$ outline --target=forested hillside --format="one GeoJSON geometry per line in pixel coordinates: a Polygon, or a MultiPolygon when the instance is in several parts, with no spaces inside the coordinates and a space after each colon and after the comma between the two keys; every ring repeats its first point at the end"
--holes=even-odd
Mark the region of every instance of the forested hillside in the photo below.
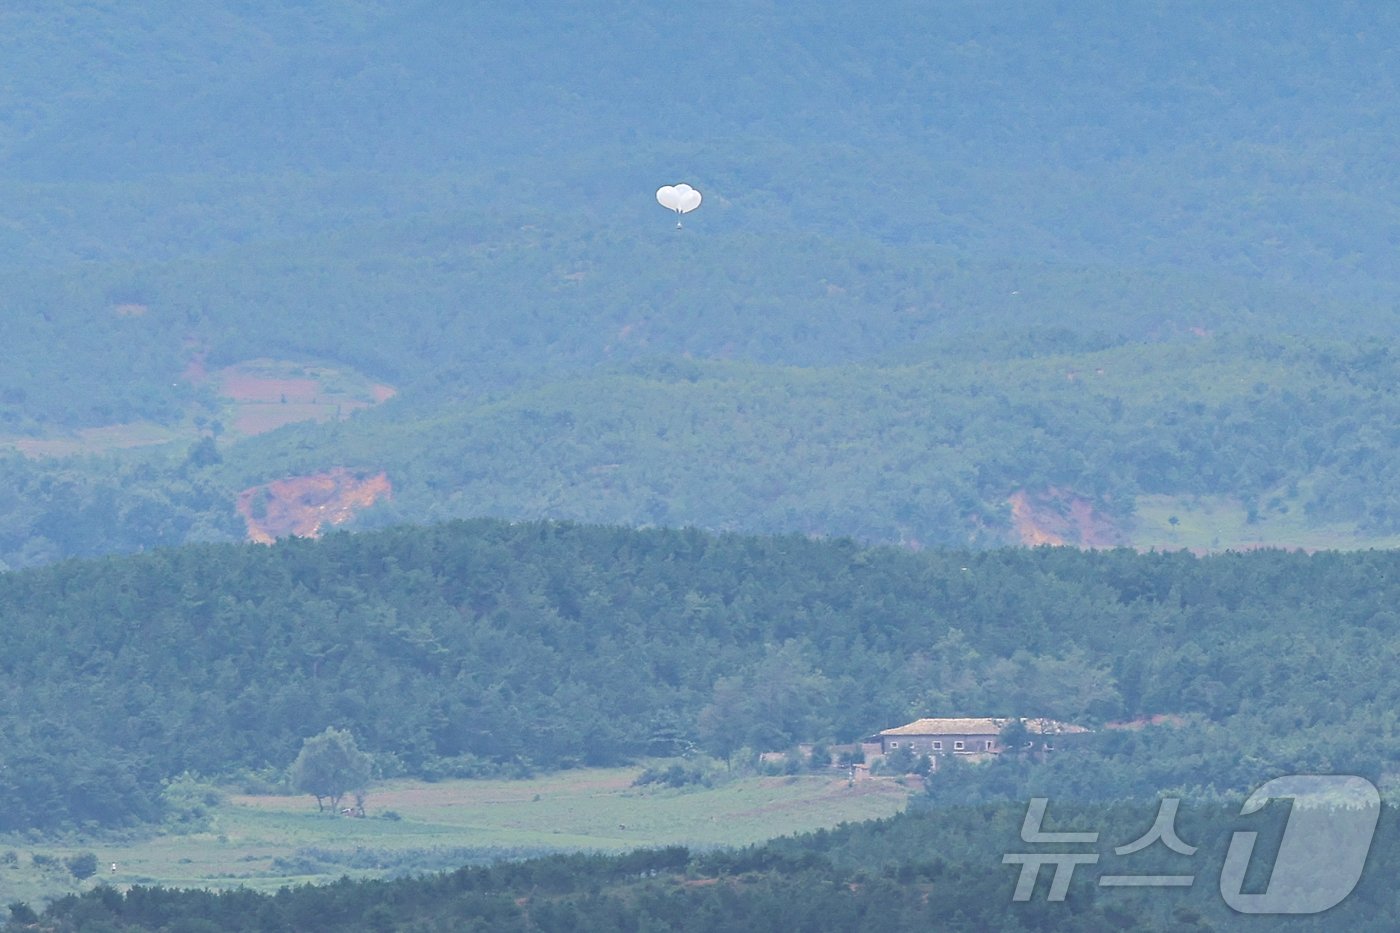
{"type": "MultiPolygon", "coordinates": [[[[518,520],[548,519],[849,536],[916,547],[1051,542],[1036,533],[1076,508],[1090,526],[1062,532],[1059,542],[1092,546],[1145,543],[1218,549],[1264,543],[1342,547],[1393,542],[1400,531],[1400,478],[1389,442],[1400,413],[1395,346],[1191,336],[1186,341],[1033,355],[973,347],[937,361],[807,368],[686,360],[630,364],[492,398],[420,403],[413,418],[398,399],[345,423],[295,426],[216,450],[208,440],[145,462],[111,456],[39,469],[18,456],[0,459],[0,561],[19,567],[69,555],[242,537],[251,527],[233,509],[241,491],[264,486],[270,478],[316,476],[331,464],[362,478],[382,475],[385,494],[357,518],[360,527],[489,515],[518,520]],[[1017,500],[1044,501],[1038,525],[1017,514],[1017,500]],[[1232,509],[1238,527],[1203,512],[1212,501],[1232,509]]],[[[319,500],[299,501],[292,490],[279,503],[312,523],[320,520],[319,500]]]]}
{"type": "Polygon", "coordinates": [[[0,449],[108,454],[113,460],[3,458],[0,559],[7,566],[241,535],[234,500],[247,487],[338,465],[385,471],[400,496],[368,522],[490,514],[858,535],[878,542],[1014,542],[1006,498],[1050,484],[1099,508],[1130,542],[1135,496],[1207,494],[1264,519],[1274,498],[1294,517],[1263,541],[1311,543],[1307,523],[1337,523],[1324,540],[1363,544],[1396,531],[1390,381],[1356,384],[1366,338],[1393,339],[1399,282],[1394,159],[1396,14],[1387,8],[1289,3],[1256,10],[1197,3],[1091,8],[1040,0],[1009,11],[980,3],[810,4],[789,10],[730,0],[693,11],[633,2],[580,2],[550,13],[472,3],[153,4],[137,9],[107,0],[0,11],[8,107],[0,128],[0,449]],[[207,374],[256,360],[337,368],[400,390],[376,420],[361,413],[333,430],[288,426],[272,445],[249,448],[236,405],[207,374]],[[540,432],[530,415],[572,418],[588,442],[526,452],[501,440],[540,432]],[[683,178],[706,192],[704,206],[677,232],[650,193],[683,178]],[[1153,374],[1108,392],[1108,415],[1073,394],[1100,367],[1153,374]],[[1298,339],[1344,341],[1287,370],[1250,348],[1298,339]],[[904,426],[866,422],[870,407],[927,406],[904,426]],[[1044,387],[1027,359],[1082,376],[1079,386],[1044,387]],[[1258,398],[1198,392],[1201,381],[1235,388],[1238,365],[1258,398]],[[700,385],[686,391],[655,374],[695,365],[700,385]],[[1184,384],[1153,360],[1182,355],[1192,373],[1184,384]],[[1309,435],[1265,466],[1261,452],[1298,433],[1309,435]],[[1201,334],[1237,343],[1184,351],[1201,334]],[[730,427],[739,406],[771,413],[730,427]]]}
{"type": "MultiPolygon", "coordinates": [[[[1393,797],[1400,750],[1400,551],[1400,511],[1400,9],[1378,4],[1024,1],[679,5],[597,0],[543,6],[454,0],[55,2],[0,7],[0,835],[59,846],[182,825],[200,788],[281,786],[306,738],[346,729],[377,778],[503,778],[669,756],[712,774],[803,743],[847,742],[921,716],[1048,716],[1090,728],[1071,747],[943,766],[907,815],[736,852],[668,851],[549,859],[369,885],[224,894],[96,889],[37,913],[14,902],[7,930],[288,929],[1211,929],[1234,922],[1208,881],[1161,898],[1098,889],[1092,870],[1066,904],[1009,904],[1011,851],[1028,797],[1050,795],[1065,826],[1098,819],[1126,842],[1163,794],[1183,796],[1182,834],[1218,857],[1246,791],[1281,773],[1360,774],[1393,797]],[[654,201],[656,188],[685,181],[705,196],[681,226],[654,201]]],[[[1386,808],[1374,858],[1352,900],[1296,930],[1380,930],[1395,913],[1395,811],[1386,808]]]]}
{"type": "Polygon", "coordinates": [[[1194,337],[1185,342],[1020,356],[982,351],[903,365],[802,368],[678,361],[631,366],[479,403],[458,402],[436,407],[429,417],[403,423],[391,406],[354,423],[252,440],[204,477],[240,489],[266,473],[304,475],[328,460],[370,472],[386,469],[397,491],[365,519],[383,523],[486,515],[840,535],[916,547],[1014,542],[1008,499],[1019,492],[1072,491],[1100,514],[1102,537],[1065,543],[1102,546],[1137,541],[1135,502],[1149,495],[1234,497],[1265,535],[1270,519],[1328,524],[1372,536],[1400,533],[1400,479],[1387,442],[1400,415],[1400,356],[1389,341],[1357,345],[1194,337]]]}
{"type": "Polygon", "coordinates": [[[77,563],[0,576],[5,767],[0,773],[0,828],[125,824],[162,815],[161,781],[187,771],[213,776],[283,771],[306,738],[330,726],[351,730],[385,774],[466,775],[610,763],[697,746],[722,757],[816,740],[851,740],[922,715],[1046,715],[1094,726],[1147,714],[1177,714],[1180,727],[1096,733],[1084,749],[1045,764],[1008,762],[964,794],[1016,797],[1026,785],[1101,799],[1191,786],[1207,793],[1243,790],[1278,770],[1319,768],[1384,777],[1400,747],[1389,671],[1400,649],[1395,602],[1400,558],[1384,553],[1302,555],[1268,551],[1200,559],[1183,554],[1083,553],[1061,549],[920,554],[831,542],[547,524],[479,521],[262,546],[210,546],[77,563]]]}

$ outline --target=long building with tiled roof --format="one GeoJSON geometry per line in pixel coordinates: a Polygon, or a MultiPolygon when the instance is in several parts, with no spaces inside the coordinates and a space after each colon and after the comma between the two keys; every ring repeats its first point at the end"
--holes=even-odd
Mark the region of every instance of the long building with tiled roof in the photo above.
{"type": "MultiPolygon", "coordinates": [[[[887,754],[901,748],[908,748],[916,754],[995,754],[1001,751],[1000,734],[1012,719],[1005,717],[965,718],[923,718],[907,724],[882,731],[867,741],[880,743],[880,754],[887,754]]],[[[1042,736],[1056,736],[1085,733],[1090,731],[1083,727],[1046,718],[1024,718],[1023,722],[1030,733],[1042,736]]]]}

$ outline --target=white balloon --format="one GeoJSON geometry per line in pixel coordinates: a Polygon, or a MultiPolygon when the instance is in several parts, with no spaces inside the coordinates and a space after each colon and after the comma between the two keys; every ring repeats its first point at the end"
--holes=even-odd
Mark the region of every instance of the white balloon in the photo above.
{"type": "Polygon", "coordinates": [[[662,186],[656,193],[657,200],[662,206],[679,214],[684,214],[694,210],[700,205],[702,198],[701,193],[685,183],[673,186],[662,186]]]}

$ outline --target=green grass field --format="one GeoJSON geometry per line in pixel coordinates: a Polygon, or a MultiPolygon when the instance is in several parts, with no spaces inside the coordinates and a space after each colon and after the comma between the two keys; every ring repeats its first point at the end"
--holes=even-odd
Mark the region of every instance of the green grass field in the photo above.
{"type": "Polygon", "coordinates": [[[1353,550],[1400,547],[1400,536],[1380,536],[1363,534],[1352,523],[1313,524],[1307,521],[1302,508],[1294,501],[1279,500],[1274,504],[1261,508],[1255,521],[1250,522],[1246,508],[1236,498],[1223,496],[1155,496],[1138,496],[1135,507],[1136,521],[1129,537],[1134,546],[1143,549],[1186,549],[1203,552],[1270,547],[1310,550],[1353,550]]]}
{"type": "Polygon", "coordinates": [[[147,422],[133,422],[67,432],[48,437],[0,437],[0,450],[14,449],[31,458],[48,457],[64,457],[88,454],[106,454],[125,450],[158,446],[186,438],[178,429],[147,422]]]}
{"type": "Polygon", "coordinates": [[[889,778],[867,778],[850,785],[841,773],[739,778],[712,788],[632,787],[639,767],[565,772],[527,780],[480,780],[433,783],[397,781],[375,786],[367,801],[365,819],[318,813],[313,798],[233,795],[214,812],[206,831],[121,842],[82,841],[60,846],[0,839],[0,904],[22,899],[35,905],[60,894],[102,884],[124,887],[132,884],[272,890],[287,884],[451,869],[463,864],[565,851],[607,851],[675,844],[701,847],[752,844],[781,835],[892,815],[903,808],[912,789],[889,778]],[[82,851],[97,854],[99,874],[78,883],[62,861],[82,851]]]}

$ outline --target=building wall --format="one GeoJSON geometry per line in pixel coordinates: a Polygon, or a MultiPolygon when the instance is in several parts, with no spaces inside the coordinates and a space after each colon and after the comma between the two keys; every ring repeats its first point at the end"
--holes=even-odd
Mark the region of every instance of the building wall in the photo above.
{"type": "Polygon", "coordinates": [[[918,755],[981,754],[999,752],[1001,748],[996,734],[953,734],[949,735],[923,736],[919,735],[881,736],[881,753],[886,755],[897,748],[910,748],[918,755]],[[958,748],[958,742],[962,742],[962,747],[958,748]],[[987,747],[987,742],[991,742],[991,748],[987,747]]]}

